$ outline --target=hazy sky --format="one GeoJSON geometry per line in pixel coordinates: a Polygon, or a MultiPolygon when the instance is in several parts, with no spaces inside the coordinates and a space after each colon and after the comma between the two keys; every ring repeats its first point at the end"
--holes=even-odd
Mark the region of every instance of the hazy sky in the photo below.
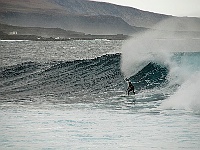
{"type": "Polygon", "coordinates": [[[96,1],[107,2],[117,4],[127,6],[129,6],[143,10],[159,13],[172,15],[177,16],[189,16],[200,17],[200,0],[94,0],[92,1],[96,1]]]}

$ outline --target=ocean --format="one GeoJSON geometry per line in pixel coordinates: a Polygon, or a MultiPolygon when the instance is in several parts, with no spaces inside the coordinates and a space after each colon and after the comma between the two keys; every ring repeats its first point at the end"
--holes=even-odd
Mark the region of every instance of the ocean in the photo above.
{"type": "Polygon", "coordinates": [[[178,44],[180,40],[171,42],[161,39],[155,43],[151,40],[144,43],[134,41],[106,40],[82,40],[60,41],[0,41],[0,149],[16,150],[39,149],[43,150],[50,149],[67,149],[71,150],[78,149],[105,149],[148,150],[153,149],[158,150],[163,149],[180,150],[185,149],[196,150],[200,150],[200,92],[199,88],[200,82],[200,54],[199,39],[195,39],[191,41],[180,41],[188,46],[178,44]],[[136,94],[126,95],[127,84],[124,78],[129,78],[134,85],[136,94]],[[161,43],[167,43],[164,47],[160,47],[161,43]],[[168,50],[173,48],[177,49],[169,52],[168,50]],[[153,51],[147,51],[147,49],[153,49],[153,51]]]}

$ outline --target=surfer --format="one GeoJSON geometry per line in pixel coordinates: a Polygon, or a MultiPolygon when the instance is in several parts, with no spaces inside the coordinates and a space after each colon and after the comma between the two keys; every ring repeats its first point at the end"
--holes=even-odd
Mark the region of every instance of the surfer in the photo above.
{"type": "MultiPolygon", "coordinates": [[[[130,92],[133,91],[134,96],[135,94],[134,87],[132,83],[128,80],[128,86],[127,90],[128,94],[128,96],[130,92]]],[[[127,80],[126,79],[126,81],[127,81],[127,80]]]]}

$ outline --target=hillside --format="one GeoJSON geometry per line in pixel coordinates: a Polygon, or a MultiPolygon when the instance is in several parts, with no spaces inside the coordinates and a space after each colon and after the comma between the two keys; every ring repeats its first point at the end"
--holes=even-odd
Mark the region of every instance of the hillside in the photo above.
{"type": "Polygon", "coordinates": [[[79,32],[84,32],[90,34],[131,34],[142,31],[146,30],[148,28],[153,28],[161,30],[191,31],[200,31],[200,18],[178,17],[170,16],[143,11],[134,8],[121,6],[102,2],[96,2],[85,0],[5,0],[0,0],[0,22],[3,23],[21,26],[36,27],[61,28],[67,30],[71,30],[79,32]],[[162,26],[158,28],[154,26],[160,22],[166,20],[162,26]]]}
{"type": "Polygon", "coordinates": [[[4,33],[10,35],[8,34],[13,34],[13,32],[15,32],[19,35],[35,35],[43,37],[55,37],[53,38],[58,37],[65,38],[74,36],[79,35],[85,35],[84,33],[72,31],[68,31],[58,28],[49,28],[33,27],[25,27],[13,26],[4,24],[0,24],[0,31],[2,31],[4,33]]]}
{"type": "Polygon", "coordinates": [[[57,14],[51,15],[45,14],[31,13],[27,14],[15,12],[14,14],[12,13],[8,13],[4,14],[4,18],[6,18],[1,21],[3,23],[15,25],[19,26],[34,27],[56,28],[61,28],[67,30],[69,30],[91,34],[131,34],[142,30],[142,31],[147,29],[143,28],[142,28],[131,26],[123,20],[121,18],[112,16],[99,16],[101,15],[95,16],[88,16],[80,15],[76,16],[72,15],[67,15],[57,14]]]}
{"type": "Polygon", "coordinates": [[[31,27],[24,27],[8,25],[4,24],[0,24],[0,40],[25,40],[44,41],[57,41],[76,40],[87,40],[100,39],[119,40],[123,40],[129,38],[129,36],[120,34],[114,35],[94,35],[82,33],[83,32],[68,31],[58,28],[51,28],[31,27]]]}

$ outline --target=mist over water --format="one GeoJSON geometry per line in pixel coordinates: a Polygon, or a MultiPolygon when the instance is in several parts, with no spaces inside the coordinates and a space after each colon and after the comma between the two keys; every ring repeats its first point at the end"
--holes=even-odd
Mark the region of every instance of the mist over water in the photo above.
{"type": "Polygon", "coordinates": [[[160,37],[160,34],[155,31],[153,32],[149,31],[151,32],[147,32],[140,34],[139,34],[133,38],[126,41],[122,47],[122,61],[121,66],[122,72],[126,75],[124,76],[128,76],[132,75],[138,71],[133,71],[132,68],[139,70],[143,67],[139,66],[142,64],[146,65],[149,62],[153,61],[157,61],[161,63],[165,63],[170,64],[170,58],[174,52],[200,52],[200,40],[198,39],[194,39],[182,38],[177,36],[171,37],[167,37],[167,35],[164,37],[160,37]],[[132,66],[134,65],[135,67],[132,66]],[[141,68],[136,68],[139,67],[141,68]]]}
{"type": "MultiPolygon", "coordinates": [[[[200,112],[200,102],[199,95],[200,73],[200,39],[196,38],[190,38],[183,36],[177,35],[175,31],[178,27],[178,25],[174,25],[174,31],[165,32],[161,31],[148,31],[137,35],[127,41],[123,44],[122,49],[121,69],[125,77],[129,78],[133,76],[148,64],[151,63],[155,63],[161,66],[165,66],[169,68],[169,72],[167,76],[168,81],[168,85],[164,89],[160,89],[160,93],[164,93],[172,87],[178,85],[166,100],[161,105],[162,108],[169,109],[183,109],[192,110],[196,112],[200,112]]],[[[159,26],[163,26],[163,23],[161,23],[155,28],[159,28],[159,26]]]]}

